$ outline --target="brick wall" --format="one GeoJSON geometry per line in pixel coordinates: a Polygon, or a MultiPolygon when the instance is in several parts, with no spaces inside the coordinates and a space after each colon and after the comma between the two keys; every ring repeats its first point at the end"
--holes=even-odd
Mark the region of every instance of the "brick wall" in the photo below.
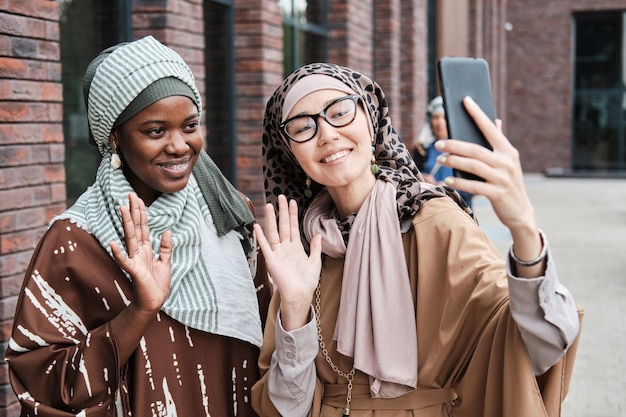
{"type": "Polygon", "coordinates": [[[400,124],[396,127],[399,131],[401,137],[407,145],[411,146],[412,141],[418,136],[424,122],[424,116],[428,99],[428,67],[427,32],[428,28],[427,15],[427,0],[414,0],[412,1],[401,1],[401,46],[399,87],[400,101],[400,124]]]}
{"type": "Polygon", "coordinates": [[[236,150],[237,182],[238,188],[252,200],[262,225],[265,201],[262,175],[261,144],[263,116],[266,102],[283,79],[282,18],[277,0],[240,0],[235,10],[235,71],[237,108],[236,113],[236,150]]]}
{"type": "Polygon", "coordinates": [[[370,74],[381,86],[385,92],[388,102],[393,123],[396,129],[401,129],[402,121],[399,115],[403,112],[400,105],[401,101],[401,84],[398,79],[401,69],[401,57],[402,51],[400,47],[401,43],[401,0],[374,1],[374,71],[370,74]]]}
{"type": "MultiPolygon", "coordinates": [[[[3,358],[12,327],[12,319],[19,290],[33,250],[51,217],[65,208],[65,184],[63,135],[62,130],[62,95],[58,22],[59,16],[58,2],[9,0],[0,5],[0,29],[0,351],[3,358]]],[[[7,366],[3,359],[0,366],[0,415],[19,416],[19,406],[8,382],[7,366]]]]}
{"type": "Polygon", "coordinates": [[[339,0],[328,3],[328,61],[352,68],[369,75],[374,75],[374,56],[373,33],[374,29],[373,12],[373,0],[339,0]]]}
{"type": "Polygon", "coordinates": [[[468,55],[482,57],[488,62],[496,116],[502,119],[506,113],[507,93],[505,82],[507,75],[507,64],[506,60],[507,34],[505,27],[507,13],[506,8],[506,0],[472,0],[468,13],[469,22],[468,29],[468,55]]]}
{"type": "Polygon", "coordinates": [[[504,118],[506,133],[514,145],[519,149],[524,169],[528,171],[542,171],[549,167],[569,168],[571,156],[571,114],[573,73],[572,68],[572,19],[569,9],[568,1],[512,0],[509,4],[508,17],[514,28],[507,34],[507,79],[508,105],[504,118]]]}
{"type": "Polygon", "coordinates": [[[514,28],[506,34],[507,44],[506,52],[507,72],[505,87],[507,92],[507,103],[505,115],[505,130],[509,138],[520,151],[524,170],[534,172],[541,172],[548,168],[569,168],[571,163],[573,83],[573,11],[626,10],[626,0],[562,0],[546,2],[539,0],[508,0],[507,16],[514,28]]]}

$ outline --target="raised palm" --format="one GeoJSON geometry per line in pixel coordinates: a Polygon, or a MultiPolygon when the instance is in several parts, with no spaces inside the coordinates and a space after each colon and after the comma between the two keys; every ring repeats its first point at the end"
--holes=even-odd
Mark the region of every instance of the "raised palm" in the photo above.
{"type": "Polygon", "coordinates": [[[171,267],[172,237],[170,231],[166,231],[161,238],[159,253],[155,258],[150,240],[150,235],[145,204],[136,194],[129,194],[129,207],[122,206],[120,210],[123,224],[127,256],[116,243],[111,242],[110,246],[116,263],[131,276],[133,284],[134,300],[136,307],[143,311],[154,312],[159,310],[168,296],[171,282],[171,267]]]}

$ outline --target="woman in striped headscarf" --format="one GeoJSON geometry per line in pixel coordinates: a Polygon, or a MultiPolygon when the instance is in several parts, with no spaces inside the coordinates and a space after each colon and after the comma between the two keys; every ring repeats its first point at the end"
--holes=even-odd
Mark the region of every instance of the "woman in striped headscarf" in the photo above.
{"type": "Polygon", "coordinates": [[[69,210],[55,218],[34,252],[17,306],[12,335],[7,352],[11,383],[22,405],[22,415],[53,416],[95,415],[142,416],[253,416],[248,391],[258,378],[257,359],[262,340],[262,326],[270,291],[263,262],[257,263],[256,248],[250,230],[254,220],[249,203],[228,182],[204,152],[201,124],[201,101],[191,70],[179,55],[150,36],[134,42],[116,45],[97,56],[86,70],[84,88],[91,139],[103,156],[94,182],[69,210]]]}

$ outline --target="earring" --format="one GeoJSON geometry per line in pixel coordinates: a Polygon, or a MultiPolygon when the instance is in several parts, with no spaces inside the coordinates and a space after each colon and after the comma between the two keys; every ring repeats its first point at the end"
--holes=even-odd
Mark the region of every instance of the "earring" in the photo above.
{"type": "Polygon", "coordinates": [[[375,146],[373,143],[371,149],[372,149],[371,166],[371,171],[375,176],[380,170],[380,168],[376,162],[375,157],[375,146]]]}
{"type": "Polygon", "coordinates": [[[307,199],[312,197],[312,191],[310,187],[311,185],[311,179],[307,176],[305,183],[306,187],[304,191],[304,195],[307,199]]]}
{"type": "Polygon", "coordinates": [[[112,169],[117,169],[121,167],[122,163],[121,159],[118,153],[117,152],[117,146],[116,142],[112,142],[111,146],[112,148],[111,163],[110,161],[112,169]]]}

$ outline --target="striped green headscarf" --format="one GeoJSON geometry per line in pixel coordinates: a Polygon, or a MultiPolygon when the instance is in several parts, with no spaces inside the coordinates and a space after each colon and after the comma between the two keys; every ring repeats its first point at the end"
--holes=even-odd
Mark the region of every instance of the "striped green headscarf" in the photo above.
{"type": "MultiPolygon", "coordinates": [[[[201,114],[202,102],[191,69],[175,51],[161,43],[150,35],[134,42],[119,44],[105,50],[94,59],[87,69],[84,80],[83,91],[88,114],[90,132],[102,155],[110,154],[109,136],[114,127],[133,116],[127,109],[135,107],[135,114],[147,105],[137,106],[137,98],[148,88],[153,88],[156,82],[162,83],[164,79],[173,78],[181,81],[188,89],[184,92],[180,87],[175,95],[191,96],[201,114]]],[[[160,98],[168,97],[162,94],[160,98]]]]}

